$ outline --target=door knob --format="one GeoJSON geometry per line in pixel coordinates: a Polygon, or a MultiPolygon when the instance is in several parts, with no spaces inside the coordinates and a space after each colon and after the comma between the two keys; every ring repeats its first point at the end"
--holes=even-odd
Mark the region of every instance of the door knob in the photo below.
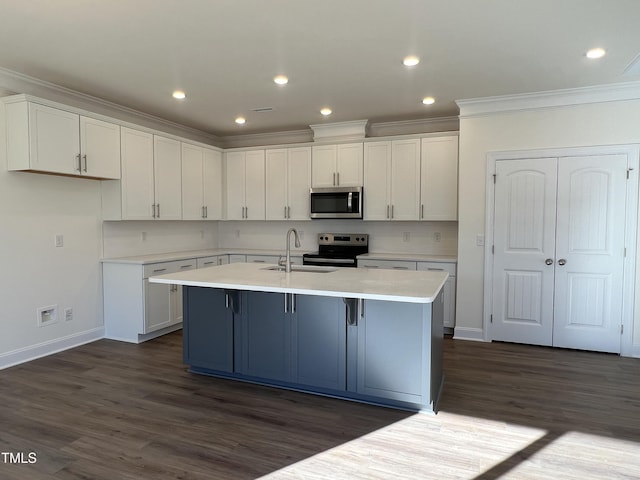
{"type": "Polygon", "coordinates": [[[549,258],[548,258],[545,260],[545,264],[548,265],[552,265],[553,263],[553,259],[549,258]]]}
{"type": "Polygon", "coordinates": [[[558,264],[562,266],[566,264],[566,259],[559,259],[558,262],[558,264]]]}

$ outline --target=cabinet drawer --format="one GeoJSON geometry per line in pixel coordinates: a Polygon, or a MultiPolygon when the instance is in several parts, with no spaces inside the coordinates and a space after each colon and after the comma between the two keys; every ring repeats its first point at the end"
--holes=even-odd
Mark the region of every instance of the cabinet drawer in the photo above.
{"type": "Polygon", "coordinates": [[[161,275],[195,269],[197,265],[196,259],[192,258],[179,261],[165,262],[144,265],[144,272],[143,277],[147,278],[151,276],[161,275]]]}
{"type": "Polygon", "coordinates": [[[273,264],[277,264],[280,257],[276,256],[266,255],[246,255],[246,263],[260,263],[273,264]]]}
{"type": "Polygon", "coordinates": [[[416,262],[408,261],[382,260],[358,260],[358,268],[377,268],[384,269],[407,270],[416,270],[416,262]]]}
{"type": "Polygon", "coordinates": [[[417,262],[417,270],[422,271],[434,270],[435,271],[445,271],[449,273],[449,275],[454,276],[456,275],[456,263],[428,262],[417,262]]]}
{"type": "Polygon", "coordinates": [[[220,255],[218,256],[212,256],[200,258],[197,259],[197,268],[205,268],[213,266],[222,265],[228,263],[228,259],[227,255],[220,255]]]}

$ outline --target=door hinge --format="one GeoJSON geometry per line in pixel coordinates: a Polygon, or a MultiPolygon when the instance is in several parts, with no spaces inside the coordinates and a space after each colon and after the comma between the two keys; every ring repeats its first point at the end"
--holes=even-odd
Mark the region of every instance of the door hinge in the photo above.
{"type": "Polygon", "coordinates": [[[620,334],[623,335],[624,333],[624,325],[621,325],[620,334]]]}
{"type": "Polygon", "coordinates": [[[624,255],[623,255],[626,259],[627,254],[627,250],[625,246],[624,251],[624,255]]]}
{"type": "Polygon", "coordinates": [[[495,254],[495,247],[493,244],[491,248],[491,253],[494,254],[495,254]]]}
{"type": "Polygon", "coordinates": [[[497,174],[493,174],[493,183],[496,184],[496,180],[497,174]]]}
{"type": "Polygon", "coordinates": [[[633,171],[633,168],[628,168],[626,174],[626,178],[629,179],[630,177],[630,172],[633,171]]]}
{"type": "Polygon", "coordinates": [[[493,314],[490,314],[490,323],[493,323],[493,314]]]}

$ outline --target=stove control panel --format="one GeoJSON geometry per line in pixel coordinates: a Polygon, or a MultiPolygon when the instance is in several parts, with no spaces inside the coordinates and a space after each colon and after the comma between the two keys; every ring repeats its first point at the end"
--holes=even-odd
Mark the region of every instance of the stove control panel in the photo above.
{"type": "Polygon", "coordinates": [[[366,246],[368,245],[368,234],[353,234],[331,233],[320,233],[318,236],[318,241],[319,245],[343,245],[366,246]]]}

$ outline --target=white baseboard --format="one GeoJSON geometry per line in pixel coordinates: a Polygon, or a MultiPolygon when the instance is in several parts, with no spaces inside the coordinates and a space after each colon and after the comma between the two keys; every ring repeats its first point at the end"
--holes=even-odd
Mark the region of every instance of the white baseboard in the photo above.
{"type": "Polygon", "coordinates": [[[72,348],[104,338],[104,327],[100,327],[94,329],[82,332],[65,337],[8,352],[0,355],[0,370],[22,363],[26,362],[72,348]]]}
{"type": "Polygon", "coordinates": [[[459,340],[478,341],[485,342],[484,334],[483,329],[478,328],[460,327],[456,326],[454,329],[454,333],[453,340],[459,340]]]}

